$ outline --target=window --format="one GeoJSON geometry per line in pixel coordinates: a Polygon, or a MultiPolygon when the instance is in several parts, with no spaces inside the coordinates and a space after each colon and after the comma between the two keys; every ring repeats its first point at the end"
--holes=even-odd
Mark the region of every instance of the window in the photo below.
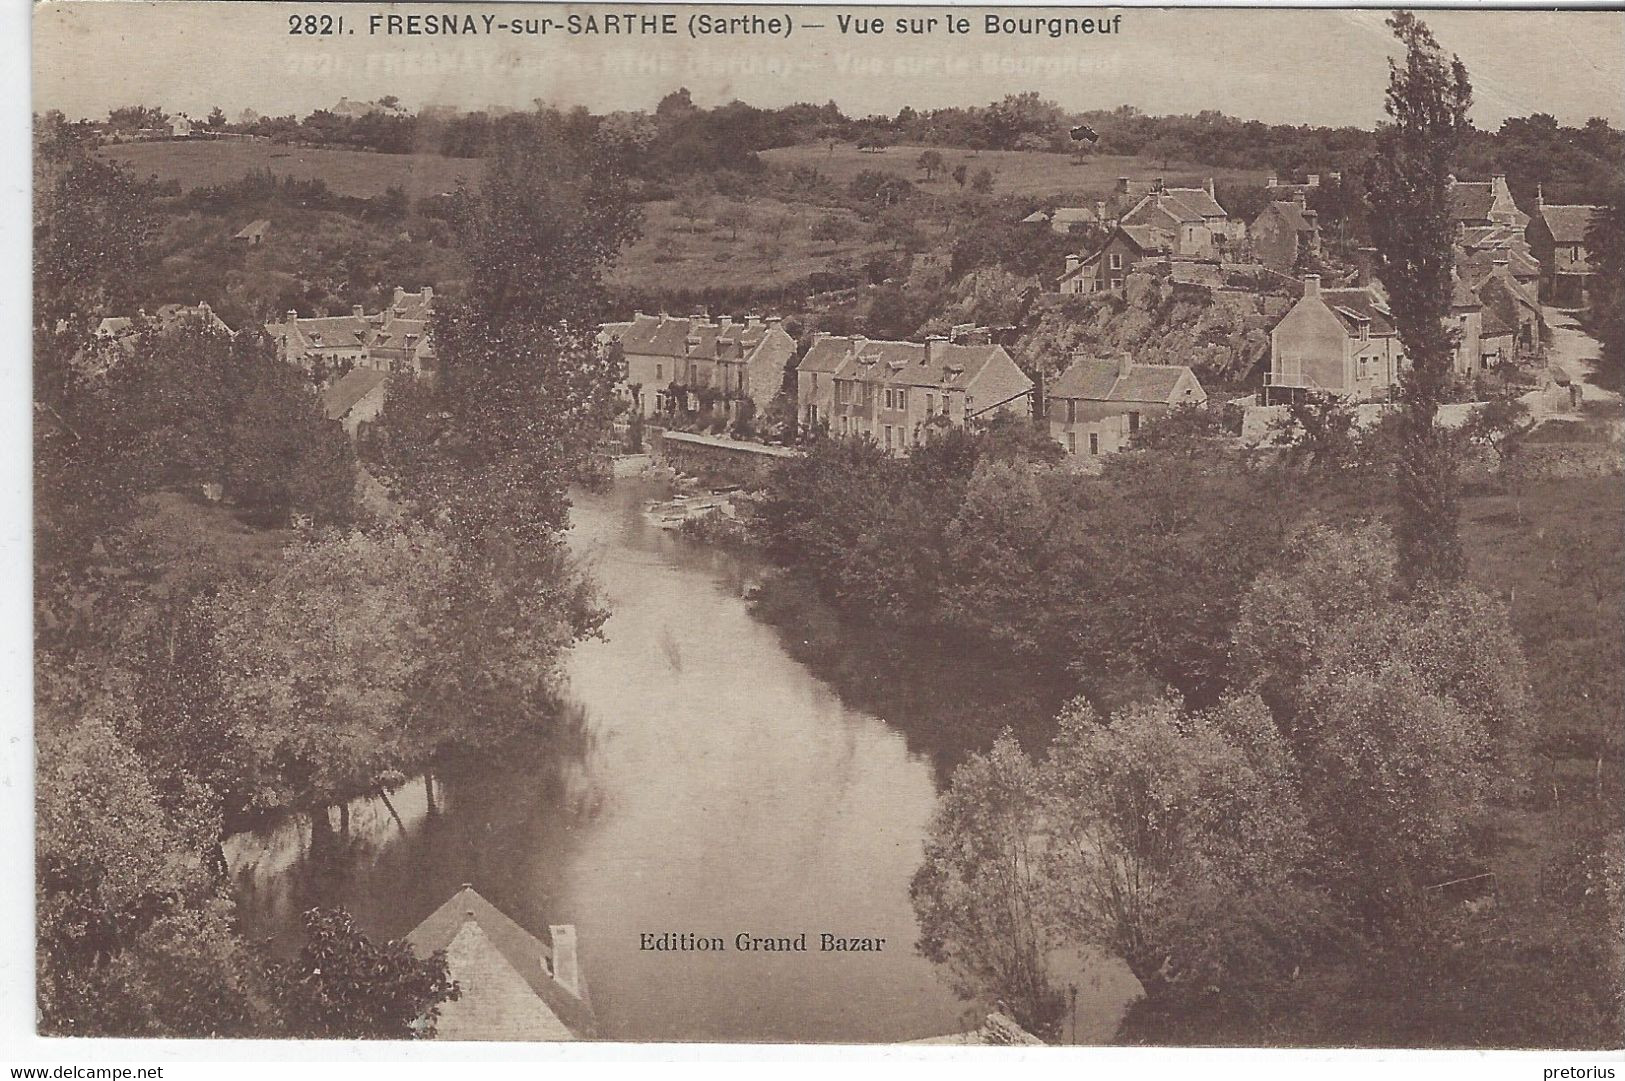
{"type": "Polygon", "coordinates": [[[1076,455],[1077,451],[1076,432],[1067,432],[1067,448],[1069,454],[1076,455]]]}
{"type": "Polygon", "coordinates": [[[1140,426],[1141,414],[1135,410],[1128,413],[1128,429],[1131,434],[1137,433],[1140,426]]]}
{"type": "Polygon", "coordinates": [[[1091,456],[1098,456],[1100,452],[1099,437],[1098,433],[1089,433],[1089,452],[1091,456]]]}
{"type": "Polygon", "coordinates": [[[894,391],[888,387],[885,392],[885,405],[888,410],[894,407],[894,391]]]}
{"type": "Polygon", "coordinates": [[[925,411],[927,416],[933,415],[935,411],[934,399],[934,395],[928,392],[925,399],[926,403],[925,411]]]}
{"type": "Polygon", "coordinates": [[[1123,267],[1123,258],[1121,253],[1114,252],[1110,254],[1109,265],[1112,270],[1121,270],[1123,267]]]}
{"type": "Polygon", "coordinates": [[[897,408],[903,410],[907,410],[907,392],[905,387],[897,391],[897,408]]]}
{"type": "Polygon", "coordinates": [[[884,428],[884,445],[889,450],[893,445],[893,425],[886,425],[884,428]]]}
{"type": "Polygon", "coordinates": [[[1111,280],[1111,287],[1113,290],[1122,288],[1124,280],[1122,277],[1113,277],[1111,280]]]}
{"type": "Polygon", "coordinates": [[[663,379],[663,365],[657,363],[656,368],[656,381],[657,383],[663,379]]]}
{"type": "Polygon", "coordinates": [[[840,419],[841,433],[846,434],[849,430],[849,418],[847,415],[843,414],[840,419]]]}
{"type": "Polygon", "coordinates": [[[1077,401],[1074,399],[1066,399],[1066,419],[1067,423],[1076,423],[1077,417],[1077,401]]]}

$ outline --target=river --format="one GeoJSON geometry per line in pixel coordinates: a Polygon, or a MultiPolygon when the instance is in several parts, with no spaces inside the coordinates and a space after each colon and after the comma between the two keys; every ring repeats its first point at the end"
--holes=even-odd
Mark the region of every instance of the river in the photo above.
{"type": "MultiPolygon", "coordinates": [[[[625,479],[606,494],[577,496],[570,542],[592,565],[613,611],[601,639],[579,644],[567,662],[573,725],[555,746],[412,780],[383,802],[357,799],[347,810],[347,832],[313,847],[310,820],[294,818],[231,838],[227,846],[244,931],[284,952],[298,947],[297,914],[309,905],[344,906],[373,935],[401,937],[466,881],[531,929],[572,922],[578,929],[582,967],[604,1035],[623,1040],[886,1042],[964,1031],[980,1022],[979,1012],[955,996],[943,973],[915,952],[916,925],[907,895],[943,770],[932,749],[912,747],[903,729],[846,700],[787,650],[783,633],[752,615],[747,596],[763,570],[747,557],[705,548],[656,527],[640,511],[649,486],[625,479]],[[664,932],[722,936],[809,934],[810,953],[664,953],[640,950],[640,935],[664,932]],[[816,945],[821,932],[885,939],[880,953],[820,954],[816,945]]],[[[1075,1030],[1079,1043],[1108,1040],[1134,982],[1119,966],[1096,964],[1081,974],[1075,1030]]]]}

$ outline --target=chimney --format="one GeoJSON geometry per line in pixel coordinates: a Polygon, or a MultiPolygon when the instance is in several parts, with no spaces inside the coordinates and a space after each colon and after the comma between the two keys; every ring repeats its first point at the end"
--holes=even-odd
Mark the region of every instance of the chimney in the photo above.
{"type": "Polygon", "coordinates": [[[717,323],[721,327],[730,327],[732,324],[732,316],[729,314],[723,314],[718,317],[717,323]]]}
{"type": "Polygon", "coordinates": [[[943,335],[930,335],[925,339],[922,363],[927,366],[933,366],[942,354],[943,348],[947,341],[943,335]]]}
{"type": "Polygon", "coordinates": [[[1130,179],[1124,175],[1117,178],[1116,189],[1119,193],[1127,193],[1129,189],[1130,179]]]}
{"type": "Polygon", "coordinates": [[[1510,262],[1510,258],[1508,253],[1504,251],[1497,251],[1492,254],[1492,265],[1499,267],[1509,266],[1510,262]]]}
{"type": "Polygon", "coordinates": [[[769,328],[775,328],[779,326],[781,322],[781,317],[777,316],[769,316],[764,319],[765,326],[769,328]]]}
{"type": "Polygon", "coordinates": [[[393,294],[392,306],[398,306],[403,300],[405,293],[405,289],[399,286],[395,286],[393,294]]]}
{"type": "Polygon", "coordinates": [[[291,324],[295,323],[298,317],[296,310],[289,309],[285,314],[286,318],[285,320],[287,324],[291,324]]]}
{"type": "Polygon", "coordinates": [[[1307,175],[1307,186],[1312,187],[1318,187],[1320,183],[1320,175],[1318,174],[1311,173],[1307,175]]]}
{"type": "Polygon", "coordinates": [[[1081,256],[1074,254],[1069,254],[1065,256],[1065,272],[1070,273],[1078,268],[1081,263],[1081,256]]]}
{"type": "Polygon", "coordinates": [[[1327,177],[1330,182],[1340,184],[1342,180],[1342,175],[1341,171],[1330,171],[1327,175],[1327,177]]]}
{"type": "Polygon", "coordinates": [[[550,973],[556,981],[578,999],[582,997],[577,955],[576,928],[572,925],[550,925],[549,932],[552,944],[550,973]]]}
{"type": "Polygon", "coordinates": [[[1307,193],[1301,190],[1294,191],[1294,202],[1301,208],[1307,208],[1307,193]]]}
{"type": "Polygon", "coordinates": [[[641,319],[643,318],[645,313],[641,310],[634,309],[633,316],[634,320],[641,319]]]}
{"type": "Polygon", "coordinates": [[[1107,218],[1107,207],[1105,201],[1098,201],[1095,203],[1096,217],[1097,222],[1104,224],[1107,218]]]}
{"type": "Polygon", "coordinates": [[[754,328],[761,325],[762,320],[759,314],[753,313],[747,313],[744,319],[745,325],[750,328],[754,328]]]}
{"type": "Polygon", "coordinates": [[[354,304],[352,307],[352,316],[356,318],[364,318],[364,309],[362,304],[354,304]]]}
{"type": "Polygon", "coordinates": [[[1215,182],[1213,177],[1210,176],[1205,179],[1204,188],[1209,197],[1216,199],[1215,188],[1215,182]]]}
{"type": "Polygon", "coordinates": [[[1278,187],[1278,180],[1277,175],[1273,172],[1266,174],[1265,183],[1265,187],[1271,189],[1278,187]]]}
{"type": "Polygon", "coordinates": [[[1160,193],[1165,190],[1164,178],[1160,176],[1155,178],[1153,185],[1153,190],[1160,193]]]}
{"type": "Polygon", "coordinates": [[[1320,290],[1320,280],[1319,275],[1315,274],[1304,275],[1303,282],[1303,293],[1305,297],[1318,297],[1320,290]]]}
{"type": "Polygon", "coordinates": [[[1124,352],[1119,356],[1117,366],[1117,378],[1128,378],[1134,362],[1132,356],[1128,352],[1124,352]]]}

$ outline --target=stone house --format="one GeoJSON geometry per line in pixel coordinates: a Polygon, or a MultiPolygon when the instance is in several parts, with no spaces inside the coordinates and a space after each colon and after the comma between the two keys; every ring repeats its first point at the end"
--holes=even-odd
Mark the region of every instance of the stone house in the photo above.
{"type": "Polygon", "coordinates": [[[715,389],[729,412],[746,396],[763,409],[784,386],[786,367],[795,352],[796,343],[781,327],[780,318],[748,315],[741,321],[725,315],[713,321],[702,314],[689,318],[637,313],[629,323],[604,325],[600,331],[601,341],[619,341],[623,354],[622,394],[645,418],[673,408],[695,409],[701,389],[715,389]]]}
{"type": "Polygon", "coordinates": [[[1594,271],[1586,245],[1586,235],[1594,216],[1601,212],[1601,207],[1586,205],[1562,205],[1546,204],[1543,199],[1537,199],[1537,208],[1525,231],[1531,253],[1540,265],[1539,295],[1541,300],[1554,306],[1575,308],[1585,305],[1591,275],[1594,271]]]}
{"type": "Polygon", "coordinates": [[[287,362],[311,371],[319,363],[331,374],[360,368],[428,374],[438,369],[430,328],[434,297],[433,288],[426,285],[415,294],[396,286],[391,305],[378,313],[368,316],[361,305],[355,305],[348,316],[300,317],[296,311],[289,310],[282,321],[265,325],[266,332],[277,345],[278,355],[287,362]]]}
{"type": "Polygon", "coordinates": [[[1193,372],[1184,365],[1139,364],[1126,354],[1117,359],[1077,356],[1045,391],[1044,415],[1051,436],[1072,456],[1097,457],[1120,451],[1144,422],[1180,405],[1200,405],[1208,398],[1193,372]]]}
{"type": "Polygon", "coordinates": [[[435,1032],[438,1039],[458,1041],[568,1041],[597,1038],[599,1032],[581,968],[574,924],[551,925],[544,943],[466,884],[404,937],[420,959],[444,950],[449,976],[460,986],[459,998],[441,1004],[435,1032]]]}
{"type": "Polygon", "coordinates": [[[1249,225],[1249,233],[1254,251],[1260,262],[1278,271],[1291,270],[1301,259],[1320,255],[1321,237],[1317,213],[1307,207],[1305,196],[1300,193],[1293,201],[1269,201],[1249,225]]]}
{"type": "Polygon", "coordinates": [[[1146,225],[1119,225],[1114,228],[1100,248],[1086,257],[1071,255],[1066,257],[1065,269],[1057,280],[1057,290],[1064,294],[1086,294],[1122,289],[1129,272],[1136,264],[1149,259],[1168,258],[1173,252],[1173,238],[1164,231],[1146,225]]]}
{"type": "Polygon", "coordinates": [[[797,367],[798,415],[804,427],[837,436],[867,436],[890,452],[903,453],[926,438],[932,426],[958,426],[1004,413],[1030,414],[1033,383],[1000,344],[952,344],[943,336],[930,336],[923,342],[876,341],[860,337],[817,336],[797,367]]]}
{"type": "Polygon", "coordinates": [[[1263,404],[1279,404],[1309,393],[1335,394],[1359,401],[1387,400],[1395,388],[1405,360],[1390,310],[1371,287],[1322,289],[1318,275],[1306,275],[1303,281],[1303,294],[1271,331],[1270,366],[1265,382],[1263,404]]]}
{"type": "Polygon", "coordinates": [[[1213,179],[1209,177],[1202,188],[1167,188],[1160,179],[1153,182],[1152,189],[1120,217],[1119,224],[1125,226],[1145,226],[1167,234],[1174,255],[1196,258],[1216,258],[1245,235],[1245,227],[1231,218],[1226,210],[1216,200],[1213,179]]]}
{"type": "MultiPolygon", "coordinates": [[[[1504,259],[1468,279],[1484,308],[1485,338],[1491,337],[1490,326],[1492,319],[1497,326],[1506,328],[1512,335],[1512,357],[1528,357],[1537,354],[1545,334],[1545,324],[1541,307],[1531,287],[1515,276],[1508,261],[1504,259]]],[[[1509,355],[1502,353],[1501,360],[1509,359],[1509,355]]]]}

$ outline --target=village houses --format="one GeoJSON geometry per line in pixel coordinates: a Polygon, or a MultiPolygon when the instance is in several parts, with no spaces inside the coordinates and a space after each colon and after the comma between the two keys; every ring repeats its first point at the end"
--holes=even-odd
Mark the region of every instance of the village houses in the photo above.
{"type": "Polygon", "coordinates": [[[763,408],[783,389],[787,368],[796,350],[795,340],[782,329],[780,318],[749,314],[739,321],[725,314],[713,321],[702,313],[689,318],[637,313],[630,322],[606,324],[599,333],[602,344],[619,343],[624,361],[620,392],[641,416],[649,417],[674,409],[697,409],[702,389],[716,392],[729,411],[747,397],[763,408]]]}
{"type": "Polygon", "coordinates": [[[1130,269],[1147,259],[1219,259],[1245,236],[1245,226],[1231,218],[1215,198],[1212,177],[1200,188],[1169,188],[1160,178],[1144,186],[1120,177],[1114,200],[1134,200],[1112,224],[1104,242],[1090,255],[1069,255],[1055,287],[1063,294],[1084,294],[1121,289],[1130,269]]]}
{"type": "Polygon", "coordinates": [[[809,430],[822,430],[833,436],[867,435],[890,452],[902,452],[924,440],[931,425],[962,427],[967,421],[1003,413],[1030,414],[1033,383],[1002,346],[988,343],[954,344],[943,336],[930,336],[923,342],[884,341],[820,334],[797,366],[797,403],[801,424],[809,430]]]}
{"type": "Polygon", "coordinates": [[[301,317],[291,309],[282,321],[266,324],[266,333],[275,341],[280,359],[309,371],[320,369],[335,378],[357,367],[431,375],[438,367],[430,327],[434,298],[433,287],[425,286],[416,294],[396,286],[390,306],[369,316],[360,305],[353,306],[348,316],[301,317]]]}
{"type": "Polygon", "coordinates": [[[1204,404],[1208,396],[1188,366],[1135,363],[1127,353],[1118,358],[1098,358],[1078,355],[1045,391],[1044,418],[1051,436],[1074,457],[1097,457],[1121,451],[1145,422],[1178,407],[1204,404]]]}

